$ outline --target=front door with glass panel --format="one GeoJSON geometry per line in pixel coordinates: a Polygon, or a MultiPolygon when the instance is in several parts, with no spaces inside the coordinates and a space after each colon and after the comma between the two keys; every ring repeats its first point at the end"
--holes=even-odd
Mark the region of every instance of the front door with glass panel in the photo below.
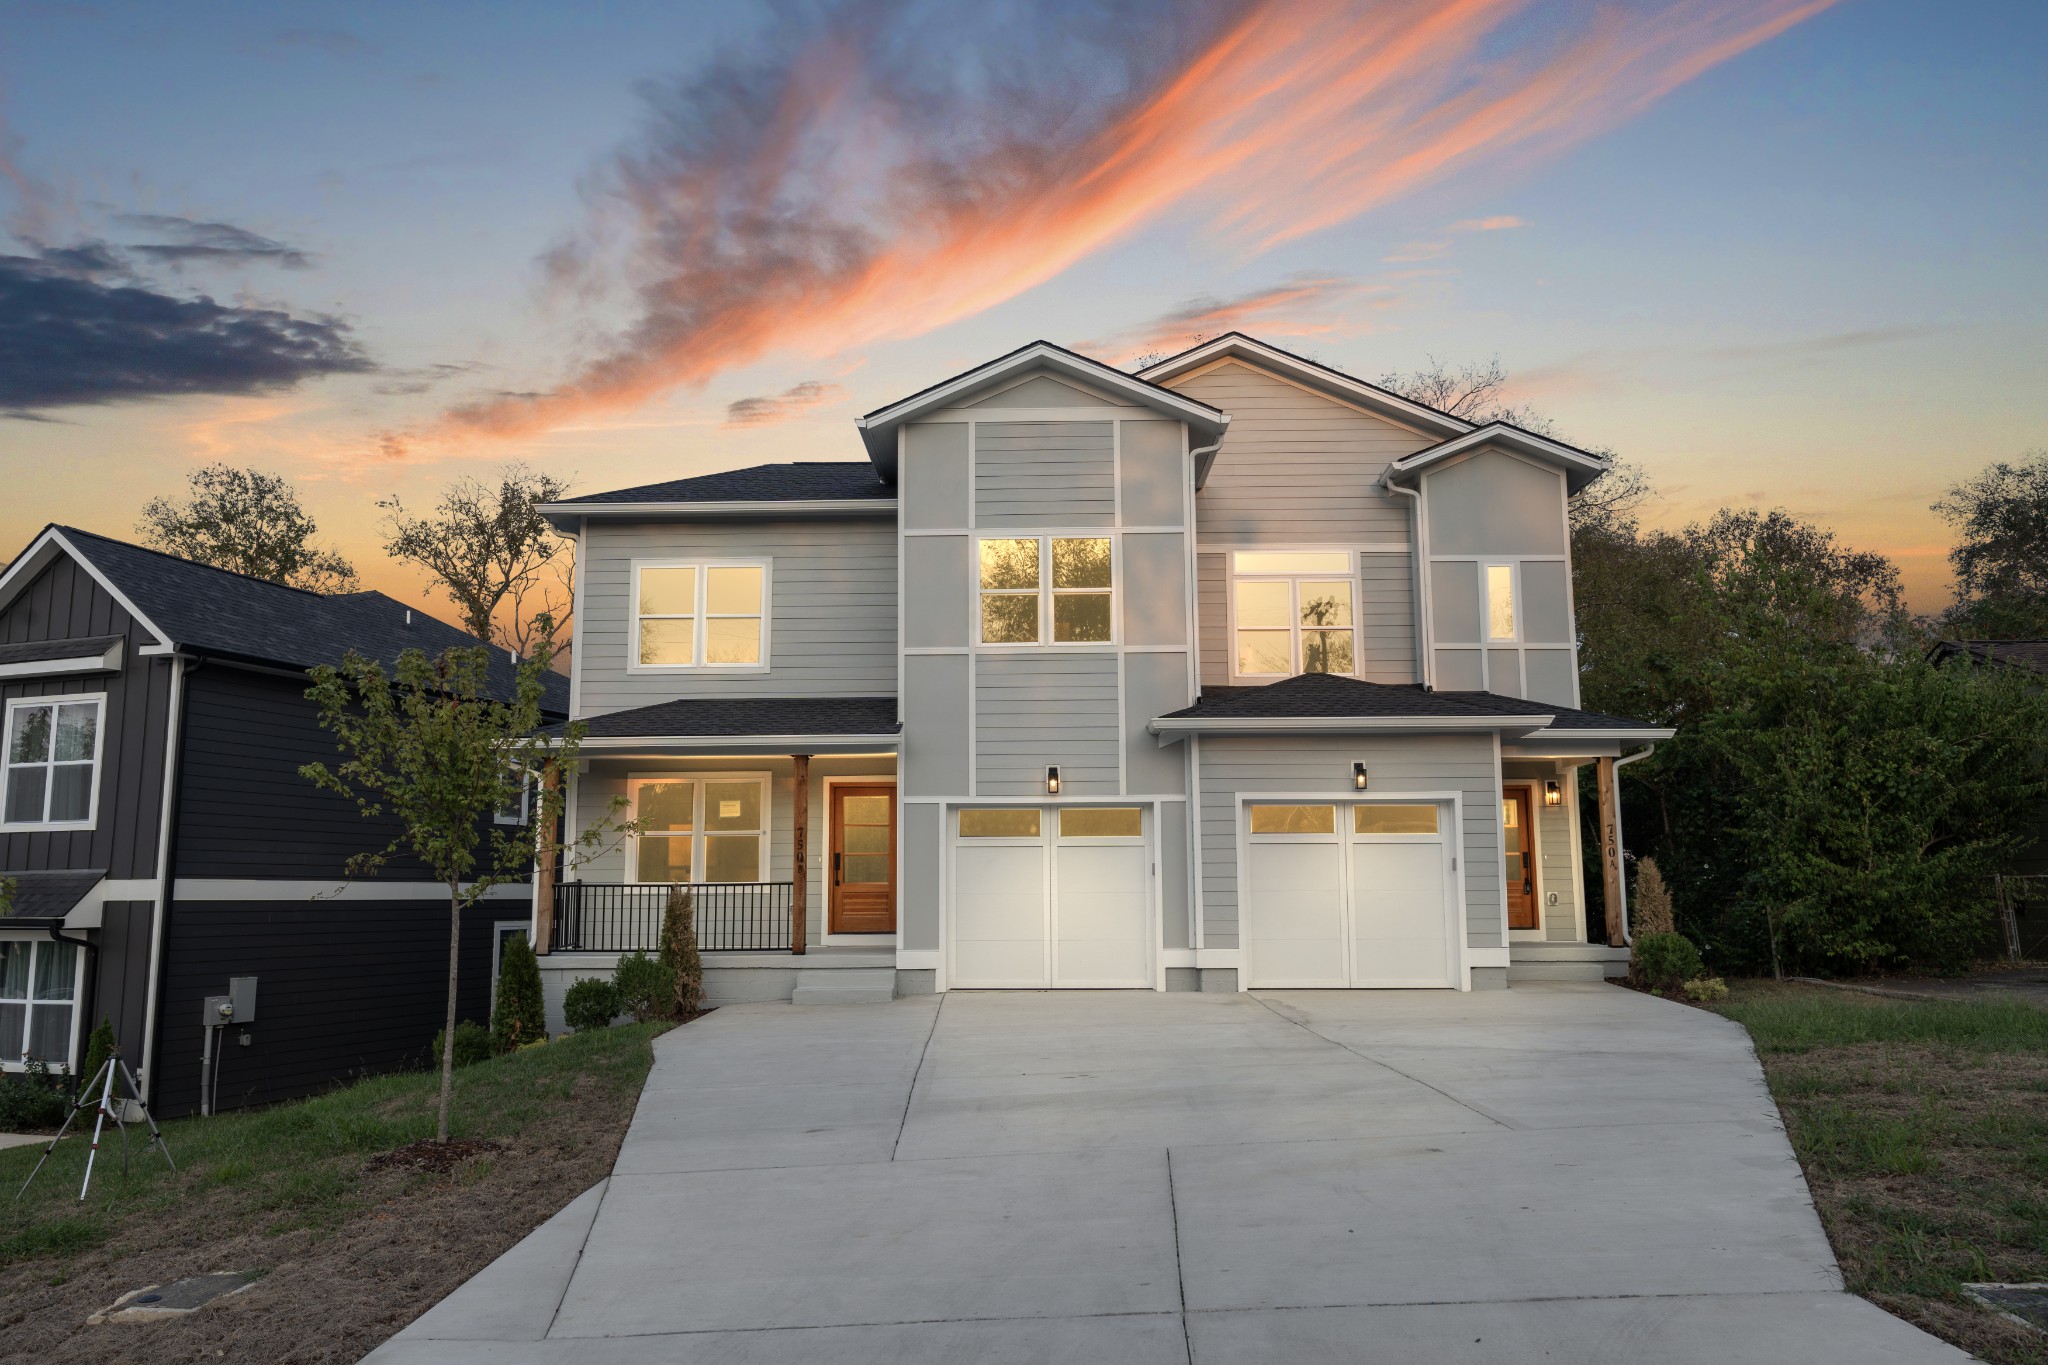
{"type": "Polygon", "coordinates": [[[1154,984],[1155,918],[1152,905],[1150,842],[1142,806],[1057,806],[1053,807],[968,807],[955,812],[948,942],[950,958],[948,985],[958,988],[1151,988],[1154,984]]]}
{"type": "Polygon", "coordinates": [[[836,934],[892,934],[895,930],[896,879],[895,792],[893,785],[833,785],[830,807],[829,892],[829,930],[836,934]]]}

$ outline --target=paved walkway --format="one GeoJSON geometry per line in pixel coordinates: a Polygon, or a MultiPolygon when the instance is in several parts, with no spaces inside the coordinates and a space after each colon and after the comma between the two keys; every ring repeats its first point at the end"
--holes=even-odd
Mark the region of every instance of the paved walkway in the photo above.
{"type": "Polygon", "coordinates": [[[1731,1022],[1637,993],[1587,984],[1482,993],[964,994],[851,1007],[731,1006],[666,1038],[613,1174],[369,1358],[378,1365],[883,1362],[889,1365],[1324,1362],[1715,1362],[1719,1365],[1960,1362],[1965,1356],[1846,1293],[1744,1034],[1731,1022]]]}

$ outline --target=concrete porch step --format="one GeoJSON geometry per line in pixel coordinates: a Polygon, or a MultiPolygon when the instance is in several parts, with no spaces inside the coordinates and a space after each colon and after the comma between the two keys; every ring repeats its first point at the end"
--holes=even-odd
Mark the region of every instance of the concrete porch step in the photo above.
{"type": "Polygon", "coordinates": [[[1598,981],[1626,976],[1631,955],[1627,948],[1613,948],[1603,944],[1535,942],[1511,942],[1508,982],[1569,981],[1598,981]]]}
{"type": "Polygon", "coordinates": [[[885,1003],[895,998],[895,967],[844,968],[826,971],[807,971],[802,973],[790,997],[792,1004],[832,1005],[885,1003]]]}

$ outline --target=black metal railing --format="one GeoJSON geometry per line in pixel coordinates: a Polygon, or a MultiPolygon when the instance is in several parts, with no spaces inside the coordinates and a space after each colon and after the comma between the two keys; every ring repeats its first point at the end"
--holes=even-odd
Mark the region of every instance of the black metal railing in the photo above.
{"type": "MultiPolygon", "coordinates": [[[[675,885],[571,882],[556,885],[551,951],[629,952],[658,950],[664,911],[675,885]]],[[[790,951],[793,888],[790,882],[690,884],[683,888],[692,896],[700,950],[705,952],[790,951]]]]}

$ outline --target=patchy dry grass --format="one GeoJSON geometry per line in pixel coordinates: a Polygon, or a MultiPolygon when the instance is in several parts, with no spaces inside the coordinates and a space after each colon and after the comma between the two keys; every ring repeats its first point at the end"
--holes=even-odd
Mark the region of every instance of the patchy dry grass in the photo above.
{"type": "Polygon", "coordinates": [[[1997,1365],[2048,1365],[2048,1338],[1981,1308],[1961,1295],[1962,1283],[2048,1281],[2048,1012],[2016,1000],[1933,1002],[1895,1000],[1804,986],[1741,982],[1718,1011],[1748,1026],[1850,1288],[1907,1320],[1997,1365]]]}
{"type": "MultiPolygon", "coordinates": [[[[452,1126],[458,1137],[476,1140],[473,1157],[444,1171],[376,1158],[433,1135],[437,1073],[382,1076],[308,1100],[163,1126],[179,1173],[135,1141],[129,1176],[122,1176],[118,1142],[103,1150],[88,1200],[77,1200],[85,1144],[67,1138],[20,1204],[0,1203],[0,1362],[145,1361],[354,1362],[609,1172],[652,1059],[651,1041],[665,1026],[644,1024],[580,1035],[459,1070],[452,1126]],[[227,1269],[261,1272],[257,1286],[178,1322],[84,1326],[85,1317],[132,1288],[227,1269]]],[[[11,1199],[42,1149],[0,1151],[0,1201],[11,1199]]]]}

